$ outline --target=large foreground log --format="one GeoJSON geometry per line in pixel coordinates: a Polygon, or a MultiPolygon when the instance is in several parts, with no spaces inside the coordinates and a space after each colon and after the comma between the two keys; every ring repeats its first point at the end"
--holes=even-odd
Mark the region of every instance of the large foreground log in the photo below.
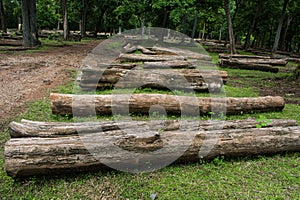
{"type": "Polygon", "coordinates": [[[103,95],[83,95],[61,94],[53,93],[50,94],[51,106],[53,114],[68,115],[75,114],[79,116],[85,116],[94,114],[94,113],[102,115],[135,113],[148,115],[150,111],[156,107],[162,107],[167,114],[186,115],[197,115],[208,114],[212,112],[219,112],[225,114],[234,114],[258,112],[281,111],[284,107],[285,103],[282,97],[273,97],[269,96],[265,97],[249,98],[234,98],[230,97],[224,98],[205,98],[186,96],[182,96],[158,94],[125,94],[103,95]],[[76,113],[71,112],[76,110],[76,113]]]}
{"type": "Polygon", "coordinates": [[[205,91],[219,92],[222,88],[223,82],[226,82],[227,76],[227,71],[222,71],[202,70],[202,71],[194,69],[174,70],[168,70],[170,69],[162,70],[129,70],[123,69],[114,68],[105,70],[101,69],[83,69],[82,71],[80,85],[83,90],[87,90],[104,89],[108,87],[127,88],[133,88],[146,87],[156,89],[167,89],[171,87],[170,89],[184,90],[205,91]]]}
{"type": "Polygon", "coordinates": [[[71,173],[104,169],[108,167],[128,171],[154,170],[175,162],[196,162],[200,159],[211,159],[218,156],[228,156],[232,157],[274,153],[292,151],[300,151],[300,128],[294,120],[273,120],[263,128],[256,128],[258,121],[249,119],[244,121],[229,121],[223,122],[223,127],[221,121],[150,121],[95,122],[77,123],[50,123],[25,121],[21,123],[11,122],[10,127],[11,138],[5,145],[5,169],[8,175],[15,177],[48,174],[71,173]]]}
{"type": "Polygon", "coordinates": [[[149,62],[164,61],[181,60],[185,60],[185,58],[184,56],[174,55],[157,55],[139,54],[120,54],[118,58],[119,61],[124,62],[142,62],[151,61],[149,62]]]}

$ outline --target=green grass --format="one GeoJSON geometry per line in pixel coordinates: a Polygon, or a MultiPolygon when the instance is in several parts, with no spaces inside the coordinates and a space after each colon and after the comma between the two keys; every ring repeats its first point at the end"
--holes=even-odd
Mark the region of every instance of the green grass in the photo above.
{"type": "MultiPolygon", "coordinates": [[[[79,174],[71,174],[52,176],[29,177],[24,179],[14,179],[6,175],[4,167],[4,144],[10,137],[7,129],[0,132],[0,199],[150,199],[151,194],[157,195],[157,199],[254,199],[300,199],[300,153],[293,153],[230,159],[216,158],[211,161],[202,161],[192,164],[178,164],[169,166],[160,170],[148,173],[133,174],[116,171],[102,171],[79,174]]],[[[231,97],[258,97],[257,88],[253,86],[259,81],[275,78],[288,78],[290,73],[282,72],[276,74],[253,71],[233,69],[226,69],[230,77],[237,77],[224,86],[224,95],[231,97]]],[[[16,122],[23,118],[31,120],[45,121],[71,122],[75,120],[69,116],[56,116],[51,113],[50,102],[48,98],[40,101],[27,103],[27,111],[15,118],[16,122]]],[[[255,113],[226,116],[226,120],[246,119],[250,117],[258,119],[295,119],[300,126],[300,105],[286,104],[283,112],[255,113]]],[[[54,90],[51,92],[66,93],[80,92],[78,84],[71,82],[54,90]]],[[[189,95],[181,91],[162,91],[146,88],[135,90],[135,93],[157,93],[166,94],[189,95]]],[[[121,118],[121,116],[98,116],[98,120],[111,120],[121,118]]],[[[146,120],[148,116],[132,115],[133,120],[146,120]]],[[[98,91],[97,94],[112,94],[114,90],[98,91]]],[[[195,96],[204,97],[210,97],[210,93],[198,94],[195,96]]],[[[206,120],[211,116],[201,116],[199,120],[206,120]]],[[[274,84],[263,83],[267,87],[274,87],[274,84]]],[[[70,75],[75,79],[76,74],[73,70],[70,75]]],[[[287,98],[293,98],[293,94],[288,94],[287,98]]],[[[177,116],[169,116],[168,119],[173,119],[177,116]]],[[[79,121],[88,119],[75,119],[79,121]]]]}

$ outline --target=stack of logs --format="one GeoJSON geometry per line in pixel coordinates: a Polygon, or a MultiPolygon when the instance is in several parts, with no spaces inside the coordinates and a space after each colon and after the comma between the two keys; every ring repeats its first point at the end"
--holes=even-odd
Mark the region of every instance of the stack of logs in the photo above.
{"type": "Polygon", "coordinates": [[[237,55],[219,54],[219,63],[221,67],[234,68],[250,70],[256,70],[270,72],[277,73],[279,70],[279,68],[274,66],[284,66],[289,62],[285,59],[281,59],[283,58],[278,59],[265,56],[243,55],[237,55]]]}
{"type": "Polygon", "coordinates": [[[127,45],[124,53],[120,54],[114,63],[103,63],[93,67],[87,66],[83,68],[80,80],[80,87],[84,90],[98,90],[110,88],[145,88],[175,90],[188,90],[200,92],[220,92],[222,85],[226,82],[227,76],[227,72],[218,70],[214,67],[210,57],[206,54],[196,53],[192,51],[173,48],[169,48],[158,46],[146,47],[139,45],[133,46],[127,45]],[[137,50],[142,53],[137,54],[137,50]]]}
{"type": "MultiPolygon", "coordinates": [[[[212,120],[208,121],[190,120],[168,120],[122,121],[86,122],[77,123],[37,122],[23,120],[19,123],[11,122],[9,126],[11,139],[5,144],[5,167],[7,174],[14,177],[47,174],[71,173],[103,169],[109,166],[129,166],[138,170],[149,170],[149,162],[155,167],[173,162],[196,162],[200,159],[211,159],[218,156],[243,156],[292,151],[300,151],[300,128],[295,120],[262,120],[248,119],[239,121],[228,121],[212,120]],[[208,144],[213,146],[207,147],[210,151],[205,153],[201,152],[202,147],[208,144]]],[[[155,46],[150,48],[139,46],[127,47],[126,52],[119,55],[117,62],[100,64],[93,68],[84,68],[79,80],[82,90],[106,89],[107,87],[126,88],[148,87],[159,89],[207,91],[220,91],[223,84],[227,77],[227,73],[223,71],[199,70],[199,62],[204,66],[209,65],[211,59],[208,55],[194,53],[190,51],[155,46]],[[143,54],[134,54],[138,50],[143,54]]],[[[50,94],[52,113],[58,115],[71,115],[87,116],[94,114],[102,115],[134,113],[148,115],[153,108],[163,109],[166,114],[181,115],[235,114],[257,112],[282,111],[285,103],[282,97],[232,98],[203,98],[192,96],[180,96],[160,94],[126,94],[94,95],[50,94]]]]}

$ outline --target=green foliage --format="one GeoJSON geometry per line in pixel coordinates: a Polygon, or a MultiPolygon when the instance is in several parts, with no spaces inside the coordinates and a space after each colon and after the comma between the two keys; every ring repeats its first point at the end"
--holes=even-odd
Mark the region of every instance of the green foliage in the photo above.
{"type": "Polygon", "coordinates": [[[272,120],[265,117],[267,116],[263,115],[260,115],[258,116],[260,117],[255,120],[259,123],[256,125],[256,128],[262,128],[267,126],[268,124],[268,123],[272,122],[272,120]]]}

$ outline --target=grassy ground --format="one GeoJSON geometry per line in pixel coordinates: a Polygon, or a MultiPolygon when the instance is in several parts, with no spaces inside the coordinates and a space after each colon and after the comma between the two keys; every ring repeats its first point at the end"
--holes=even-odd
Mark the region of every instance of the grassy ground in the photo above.
{"type": "MultiPolygon", "coordinates": [[[[55,176],[30,177],[25,179],[14,179],[6,175],[4,167],[4,144],[9,138],[8,130],[4,130],[0,135],[0,199],[151,199],[150,196],[156,196],[156,199],[300,199],[300,153],[286,153],[279,155],[249,157],[232,159],[226,158],[217,158],[209,162],[202,161],[192,164],[173,165],[151,173],[132,174],[116,171],[106,171],[55,176]]],[[[257,88],[252,85],[269,76],[275,77],[270,73],[228,69],[229,76],[242,77],[244,81],[240,78],[234,79],[225,86],[226,96],[239,97],[254,97],[259,96],[257,88]]],[[[23,118],[32,120],[47,121],[72,121],[72,118],[52,115],[51,112],[49,99],[29,103],[27,111],[16,118],[16,122],[23,118]]],[[[287,104],[282,112],[243,114],[232,116],[227,116],[227,119],[245,119],[249,117],[262,118],[275,118],[296,119],[300,125],[300,106],[292,104],[287,104]]],[[[69,93],[73,92],[73,82],[56,89],[54,92],[69,93]]],[[[156,93],[156,90],[145,89],[136,91],[138,93],[156,93]]],[[[280,73],[274,76],[282,77],[291,75],[288,73],[280,73]]],[[[265,87],[274,87],[274,83],[266,84],[265,87]]],[[[107,116],[100,119],[112,119],[107,116]]],[[[206,119],[209,117],[202,117],[199,119],[206,119]]]]}

